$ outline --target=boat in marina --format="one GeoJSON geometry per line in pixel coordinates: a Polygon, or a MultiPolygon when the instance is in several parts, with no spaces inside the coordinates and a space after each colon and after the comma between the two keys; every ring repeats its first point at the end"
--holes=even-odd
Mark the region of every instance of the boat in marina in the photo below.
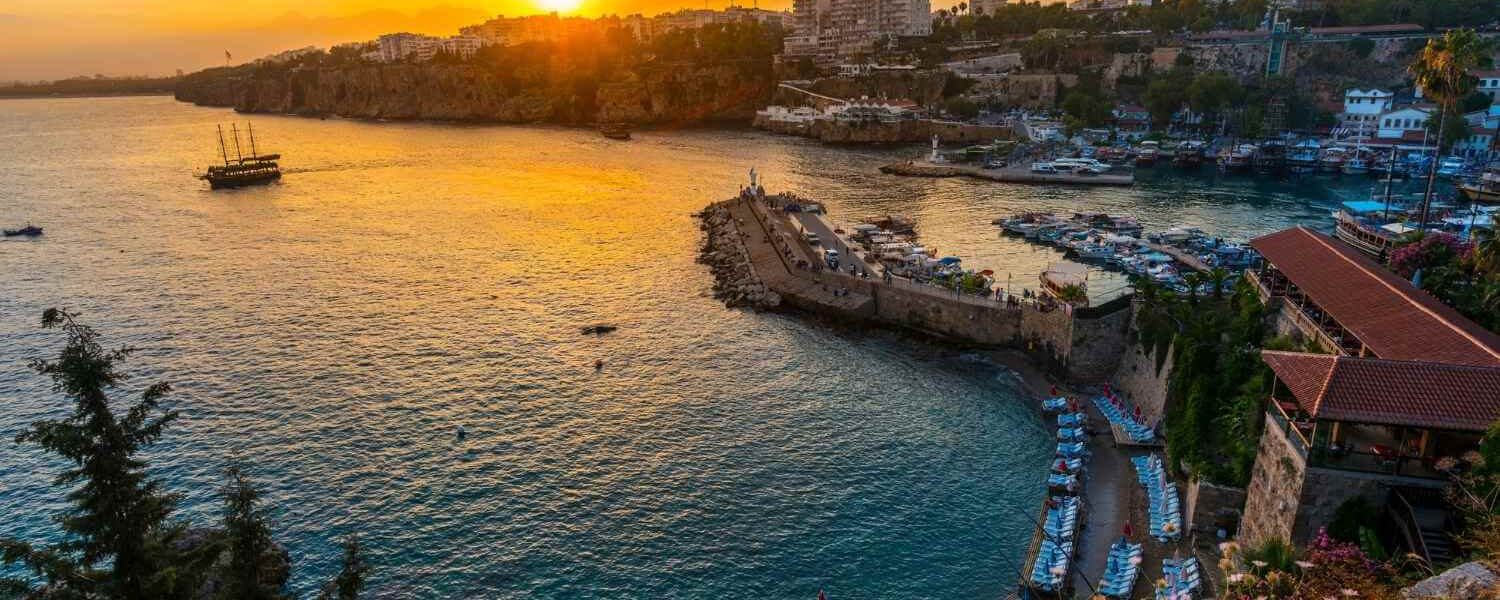
{"type": "Polygon", "coordinates": [[[1287,168],[1287,147],[1283,142],[1272,140],[1261,145],[1253,160],[1254,168],[1257,173],[1263,175],[1272,175],[1282,173],[1287,168]]]}
{"type": "Polygon", "coordinates": [[[29,237],[36,237],[43,234],[43,228],[28,223],[26,226],[13,229],[4,229],[2,234],[6,237],[16,237],[20,236],[29,237]]]}
{"type": "Polygon", "coordinates": [[[1341,168],[1341,173],[1345,175],[1359,176],[1369,174],[1371,167],[1370,159],[1361,154],[1358,153],[1346,159],[1341,168]]]}
{"type": "Polygon", "coordinates": [[[1317,172],[1322,147],[1316,139],[1306,139],[1294,145],[1287,157],[1287,167],[1291,173],[1305,174],[1317,172]]]}
{"type": "Polygon", "coordinates": [[[1438,166],[1437,173],[1438,177],[1452,178],[1461,174],[1466,167],[1466,161],[1462,157],[1456,156],[1449,156],[1442,159],[1438,166]]]}
{"type": "Polygon", "coordinates": [[[1150,167],[1155,165],[1160,156],[1160,144],[1155,141],[1147,140],[1140,143],[1137,149],[1135,163],[1139,167],[1150,167]]]}
{"type": "Polygon", "coordinates": [[[1253,165],[1259,148],[1252,144],[1241,144],[1222,152],[1219,158],[1219,166],[1221,171],[1235,173],[1242,173],[1250,171],[1253,165]]]}
{"type": "Polygon", "coordinates": [[[280,179],[281,175],[278,162],[280,154],[259,154],[252,125],[247,124],[250,154],[246,156],[242,152],[241,139],[237,126],[233,125],[231,131],[237,156],[232,160],[227,153],[227,147],[221,126],[217,127],[219,144],[224,165],[209,166],[205,173],[197,177],[209,181],[211,189],[234,188],[271,183],[280,179]]]}
{"type": "Polygon", "coordinates": [[[1324,149],[1319,159],[1318,166],[1319,172],[1326,173],[1341,173],[1346,157],[1346,151],[1342,148],[1334,147],[1324,149]]]}
{"type": "Polygon", "coordinates": [[[1374,200],[1346,201],[1333,214],[1335,221],[1335,237],[1361,251],[1383,261],[1402,237],[1418,229],[1406,222],[1408,204],[1405,198],[1399,200],[1393,197],[1390,203],[1374,200]]]}
{"type": "Polygon", "coordinates": [[[1199,169],[1206,159],[1206,146],[1203,141],[1191,140],[1183,142],[1177,146],[1171,162],[1174,167],[1182,169],[1199,169]]]}
{"type": "Polygon", "coordinates": [[[1472,202],[1483,203],[1500,203],[1500,163],[1491,163],[1478,178],[1458,184],[1456,189],[1472,202]]]}
{"type": "Polygon", "coordinates": [[[1039,276],[1041,292],[1059,301],[1081,307],[1088,306],[1089,302],[1087,295],[1087,267],[1074,263],[1059,262],[1051,264],[1039,276]]]}

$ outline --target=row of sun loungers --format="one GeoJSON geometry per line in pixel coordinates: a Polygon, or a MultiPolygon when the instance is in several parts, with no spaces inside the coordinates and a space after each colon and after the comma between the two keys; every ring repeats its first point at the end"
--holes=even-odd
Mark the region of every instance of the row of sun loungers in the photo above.
{"type": "Polygon", "coordinates": [[[1182,559],[1164,559],[1162,568],[1164,585],[1157,588],[1155,596],[1157,600],[1188,600],[1192,598],[1191,594],[1201,588],[1202,584],[1197,560],[1192,557],[1182,559]]]}
{"type": "Polygon", "coordinates": [[[1030,574],[1030,581],[1032,585],[1047,591],[1059,590],[1065,587],[1066,575],[1069,569],[1075,547],[1074,537],[1081,508],[1081,501],[1078,497],[1061,496],[1051,498],[1044,520],[1042,542],[1030,574]]]}
{"type": "Polygon", "coordinates": [[[1133,442],[1140,443],[1149,443],[1153,441],[1155,435],[1153,429],[1137,421],[1123,400],[1112,400],[1110,396],[1101,396],[1094,397],[1094,403],[1098,408],[1111,423],[1120,427],[1133,442]]]}
{"type": "Polygon", "coordinates": [[[1150,523],[1150,535],[1163,543],[1180,538],[1182,528],[1180,504],[1177,490],[1167,477],[1161,460],[1156,454],[1132,458],[1140,482],[1147,492],[1150,523]]]}
{"type": "Polygon", "coordinates": [[[1130,543],[1123,538],[1112,546],[1107,561],[1106,570],[1099,582],[1098,592],[1103,595],[1116,598],[1129,598],[1139,573],[1142,556],[1142,545],[1130,543]]]}
{"type": "Polygon", "coordinates": [[[1074,413],[1073,412],[1059,414],[1057,418],[1057,425],[1060,427],[1080,427],[1086,424],[1087,416],[1085,413],[1079,412],[1074,413]]]}
{"type": "Polygon", "coordinates": [[[1071,442],[1084,440],[1087,436],[1082,427],[1064,427],[1057,430],[1057,439],[1061,441],[1066,441],[1071,442]]]}
{"type": "Polygon", "coordinates": [[[1044,412],[1051,413],[1066,412],[1069,407],[1070,401],[1065,397],[1060,396],[1042,400],[1042,408],[1044,412]]]}

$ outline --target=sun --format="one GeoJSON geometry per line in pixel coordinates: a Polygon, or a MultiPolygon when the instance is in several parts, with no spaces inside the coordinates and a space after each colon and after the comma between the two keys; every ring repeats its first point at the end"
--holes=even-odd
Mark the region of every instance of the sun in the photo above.
{"type": "Polygon", "coordinates": [[[545,11],[551,12],[566,13],[574,11],[579,7],[581,0],[534,0],[537,6],[545,11]]]}

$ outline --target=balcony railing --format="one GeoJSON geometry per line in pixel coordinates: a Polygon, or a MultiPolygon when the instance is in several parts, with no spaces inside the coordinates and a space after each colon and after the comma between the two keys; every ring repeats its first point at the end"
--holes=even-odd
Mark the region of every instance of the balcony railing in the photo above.
{"type": "Polygon", "coordinates": [[[1348,471],[1426,479],[1446,479],[1445,475],[1433,467],[1434,458],[1428,457],[1416,457],[1403,455],[1396,449],[1398,445],[1393,441],[1389,450],[1378,452],[1368,445],[1364,450],[1346,445],[1329,444],[1324,441],[1314,443],[1302,430],[1309,422],[1296,420],[1288,415],[1277,400],[1273,398],[1267,411],[1268,422],[1284,432],[1289,442],[1297,453],[1307,460],[1308,466],[1348,471]]]}

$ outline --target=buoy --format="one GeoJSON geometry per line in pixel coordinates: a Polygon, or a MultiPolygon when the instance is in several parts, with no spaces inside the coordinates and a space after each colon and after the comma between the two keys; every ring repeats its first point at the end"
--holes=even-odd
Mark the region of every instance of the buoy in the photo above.
{"type": "Polygon", "coordinates": [[[601,359],[597,359],[594,364],[595,370],[602,370],[605,362],[601,359]]]}
{"type": "Polygon", "coordinates": [[[467,434],[465,427],[460,424],[457,428],[457,439],[461,440],[465,439],[467,434]]]}

